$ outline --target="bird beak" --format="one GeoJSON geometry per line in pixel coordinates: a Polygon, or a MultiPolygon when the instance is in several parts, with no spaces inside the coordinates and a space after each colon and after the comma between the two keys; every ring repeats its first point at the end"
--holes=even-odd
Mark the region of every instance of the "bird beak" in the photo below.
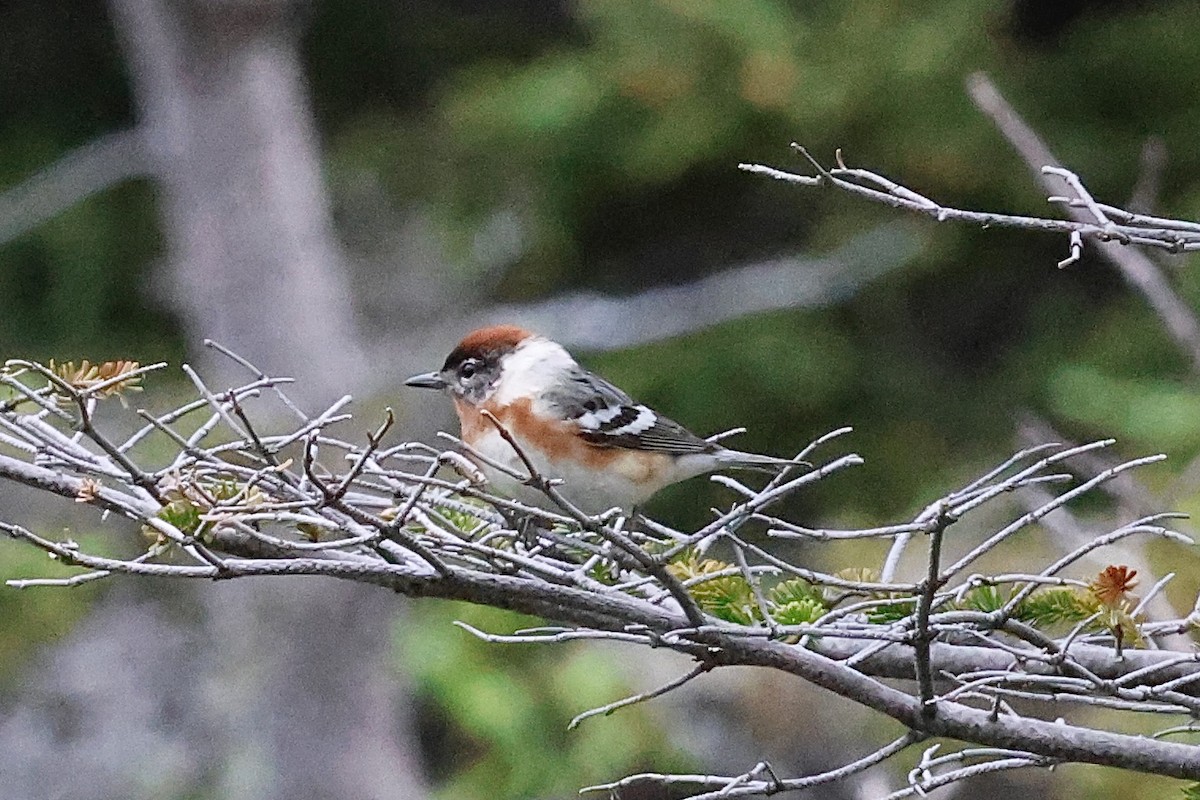
{"type": "Polygon", "coordinates": [[[432,372],[412,376],[405,381],[405,385],[407,386],[440,390],[445,389],[448,385],[447,381],[437,372],[432,372]]]}

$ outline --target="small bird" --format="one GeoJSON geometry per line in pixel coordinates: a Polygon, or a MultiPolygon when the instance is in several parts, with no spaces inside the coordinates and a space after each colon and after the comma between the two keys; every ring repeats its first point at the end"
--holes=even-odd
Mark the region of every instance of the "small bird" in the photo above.
{"type": "MultiPolygon", "coordinates": [[[[407,386],[446,390],[453,399],[461,427],[461,439],[478,452],[521,473],[529,472],[515,449],[482,412],[490,412],[515,441],[542,477],[562,479],[561,494],[585,513],[594,514],[616,507],[630,510],[670,484],[727,467],[776,471],[804,463],[732,450],[702,438],[632,398],[616,386],[582,367],[561,345],[514,325],[499,325],[479,329],[467,335],[449,355],[439,371],[414,376],[405,381],[407,386]]],[[[543,507],[548,506],[546,495],[483,462],[477,465],[500,493],[543,507]]]]}

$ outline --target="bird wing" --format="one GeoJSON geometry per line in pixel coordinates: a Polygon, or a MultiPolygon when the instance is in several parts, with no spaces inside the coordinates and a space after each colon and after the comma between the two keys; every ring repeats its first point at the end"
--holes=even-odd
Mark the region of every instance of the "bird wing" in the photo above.
{"type": "Polygon", "coordinates": [[[566,420],[574,421],[578,426],[580,436],[590,443],[599,446],[668,453],[677,455],[715,451],[716,446],[692,433],[681,425],[659,414],[649,407],[635,401],[620,389],[602,378],[579,367],[562,386],[547,395],[547,401],[551,411],[566,420]]]}

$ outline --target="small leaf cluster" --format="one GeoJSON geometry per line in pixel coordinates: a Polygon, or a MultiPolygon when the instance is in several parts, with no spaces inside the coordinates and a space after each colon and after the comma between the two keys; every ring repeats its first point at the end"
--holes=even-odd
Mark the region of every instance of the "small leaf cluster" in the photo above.
{"type": "MultiPolygon", "coordinates": [[[[439,522],[447,524],[466,539],[473,539],[489,528],[488,523],[472,512],[467,507],[477,507],[482,511],[488,508],[485,504],[472,498],[454,494],[453,501],[458,505],[438,504],[434,506],[439,522]]],[[[379,512],[379,518],[392,523],[401,512],[403,505],[390,507],[379,512]]],[[[410,515],[404,526],[405,530],[415,534],[422,534],[425,530],[424,526],[410,515]]],[[[501,546],[503,539],[498,539],[495,546],[501,546]]]]}
{"type": "MultiPolygon", "coordinates": [[[[764,623],[762,609],[755,598],[752,586],[736,565],[705,557],[690,549],[666,567],[669,572],[689,586],[688,590],[702,610],[720,619],[739,624],[751,625],[764,623]]],[[[786,625],[810,624],[825,614],[829,608],[821,590],[800,579],[787,579],[776,584],[764,593],[765,607],[774,622],[786,625]]]]}
{"type": "MultiPolygon", "coordinates": [[[[189,476],[177,475],[168,481],[161,495],[167,502],[156,516],[186,535],[195,535],[200,531],[203,515],[220,504],[236,500],[240,505],[249,506],[259,505],[265,501],[265,495],[255,487],[247,489],[245,485],[231,478],[209,477],[197,479],[189,476]]],[[[155,531],[147,529],[146,534],[157,536],[155,531]]]]}
{"type": "Polygon", "coordinates": [[[85,358],[77,366],[74,361],[56,363],[52,358],[48,364],[49,369],[63,381],[79,391],[88,392],[103,384],[107,384],[93,394],[98,397],[105,397],[119,395],[123,392],[133,392],[142,391],[142,376],[130,374],[124,378],[120,376],[135,372],[140,366],[137,361],[125,360],[107,361],[94,364],[85,358]]]}
{"type": "MultiPolygon", "coordinates": [[[[1012,610],[1012,618],[1030,624],[1039,629],[1050,628],[1065,624],[1077,624],[1096,616],[1087,626],[1089,630],[1107,630],[1124,641],[1133,642],[1141,640],[1137,624],[1131,613],[1132,606],[1126,601],[1113,605],[1105,605],[1089,588],[1055,587],[1036,590],[1012,610]]],[[[1011,597],[1011,593],[994,586],[985,585],[973,589],[965,594],[961,601],[947,605],[950,610],[965,610],[989,613],[1002,609],[1011,597]]],[[[866,615],[869,621],[878,624],[886,624],[902,620],[913,612],[913,602],[895,602],[872,608],[866,615]]]]}
{"type": "MultiPolygon", "coordinates": [[[[1139,599],[1130,592],[1136,585],[1136,571],[1124,566],[1109,565],[1086,587],[1058,587],[1037,589],[1017,605],[1012,614],[1013,618],[1043,629],[1065,624],[1077,624],[1090,619],[1087,628],[1091,630],[1106,630],[1120,642],[1139,642],[1141,638],[1137,621],[1132,613],[1139,599]]],[[[1012,595],[993,586],[980,586],[968,593],[958,605],[959,608],[987,612],[998,610],[1006,605],[1012,595]]]]}
{"type": "Polygon", "coordinates": [[[791,579],[778,583],[767,594],[772,616],[778,624],[788,625],[811,624],[825,614],[829,609],[820,590],[805,581],[798,579],[791,579]]]}
{"type": "MultiPolygon", "coordinates": [[[[94,398],[120,396],[124,393],[142,391],[142,374],[135,374],[140,366],[139,361],[121,360],[93,363],[85,359],[77,364],[73,361],[57,363],[51,358],[46,367],[55,378],[77,391],[90,394],[94,398]]],[[[20,390],[11,385],[5,388],[4,399],[0,406],[4,411],[12,411],[31,401],[20,390]]],[[[33,374],[28,362],[10,361],[3,366],[3,375],[15,379],[33,374]]],[[[71,399],[60,385],[52,382],[37,391],[39,395],[50,398],[59,403],[70,403],[71,399]]]]}
{"type": "MultiPolygon", "coordinates": [[[[1068,587],[1038,589],[1014,608],[1011,615],[1014,619],[1029,623],[1038,628],[1047,628],[1059,625],[1082,622],[1096,613],[1096,604],[1086,591],[1068,587]]],[[[985,585],[976,588],[965,594],[961,602],[953,604],[953,608],[988,613],[1001,610],[1011,600],[1011,593],[996,586],[985,585]]]]}
{"type": "MultiPolygon", "coordinates": [[[[850,594],[829,592],[797,578],[780,581],[764,592],[761,606],[744,572],[734,565],[688,550],[669,564],[667,570],[687,585],[688,590],[702,610],[718,618],[742,625],[764,624],[763,606],[774,623],[785,625],[812,624],[850,594]]],[[[1125,567],[1108,566],[1086,587],[1058,587],[1040,588],[1016,605],[1011,617],[1040,628],[1087,621],[1090,630],[1106,630],[1121,642],[1140,642],[1140,632],[1132,611],[1138,599],[1128,592],[1135,586],[1134,572],[1125,567]]],[[[914,598],[881,592],[867,592],[866,599],[883,601],[865,612],[866,619],[875,624],[891,624],[913,614],[914,598]]],[[[961,600],[948,605],[950,609],[990,613],[1006,607],[1013,593],[994,585],[981,585],[964,594],[961,600]]],[[[837,574],[847,580],[868,583],[880,581],[877,571],[853,567],[837,574]]]]}
{"type": "MultiPolygon", "coordinates": [[[[463,509],[446,506],[438,506],[437,510],[441,518],[448,522],[460,533],[465,537],[472,538],[486,528],[487,524],[477,516],[463,509]]],[[[460,502],[470,505],[471,501],[465,498],[458,498],[460,502]]]]}

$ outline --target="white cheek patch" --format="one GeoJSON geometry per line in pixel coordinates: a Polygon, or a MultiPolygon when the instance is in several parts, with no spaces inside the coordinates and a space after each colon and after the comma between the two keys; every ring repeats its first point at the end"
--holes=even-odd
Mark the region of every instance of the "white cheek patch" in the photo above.
{"type": "Polygon", "coordinates": [[[525,340],[514,351],[503,358],[501,375],[496,385],[495,400],[499,405],[507,405],[523,397],[537,397],[553,387],[555,382],[577,365],[573,358],[558,344],[539,337],[525,340]]]}

